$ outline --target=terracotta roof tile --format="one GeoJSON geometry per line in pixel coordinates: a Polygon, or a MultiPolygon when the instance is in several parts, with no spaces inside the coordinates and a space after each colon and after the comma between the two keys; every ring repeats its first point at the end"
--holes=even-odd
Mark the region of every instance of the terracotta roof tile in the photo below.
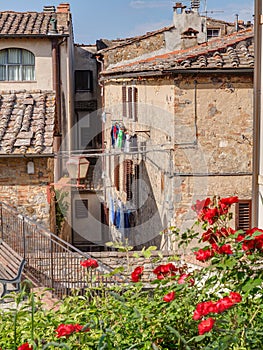
{"type": "Polygon", "coordinates": [[[23,91],[0,91],[0,154],[47,154],[52,153],[54,124],[55,118],[55,93],[52,91],[43,91],[39,90],[31,91],[21,90],[23,91]]]}
{"type": "Polygon", "coordinates": [[[101,73],[103,75],[119,73],[139,72],[148,71],[157,71],[183,69],[204,69],[227,68],[248,68],[254,66],[254,46],[253,39],[254,35],[251,29],[240,31],[218,38],[214,39],[202,44],[182,50],[178,50],[140,60],[134,61],[127,64],[120,64],[110,67],[101,73]]]}
{"type": "Polygon", "coordinates": [[[68,28],[65,28],[65,26],[59,25],[59,19],[62,14],[56,13],[49,13],[25,12],[25,13],[9,11],[0,12],[0,36],[11,36],[15,35],[28,36],[40,35],[47,36],[51,27],[51,19],[56,15],[58,26],[57,25],[58,34],[68,34],[68,28]]]}

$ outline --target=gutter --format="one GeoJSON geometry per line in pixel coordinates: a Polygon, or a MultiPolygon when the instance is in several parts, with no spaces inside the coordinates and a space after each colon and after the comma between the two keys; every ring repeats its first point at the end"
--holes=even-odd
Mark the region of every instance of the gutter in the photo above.
{"type": "Polygon", "coordinates": [[[53,153],[49,153],[47,154],[0,154],[0,158],[54,158],[55,156],[55,154],[53,153]]]}
{"type": "Polygon", "coordinates": [[[5,35],[1,34],[0,36],[0,40],[2,38],[37,38],[44,38],[48,39],[53,38],[58,38],[69,37],[69,34],[23,34],[7,34],[5,35]]]}
{"type": "Polygon", "coordinates": [[[176,69],[172,70],[154,71],[127,72],[121,73],[107,73],[101,74],[101,76],[100,81],[104,81],[112,79],[128,78],[141,77],[154,77],[159,76],[161,77],[170,75],[181,74],[189,75],[190,74],[199,74],[197,75],[206,74],[217,74],[215,73],[224,74],[253,74],[254,70],[254,68],[238,68],[234,69],[230,68],[229,69],[225,68],[227,69],[176,69]]]}
{"type": "Polygon", "coordinates": [[[261,145],[260,141],[261,133],[260,129],[261,127],[260,117],[261,111],[261,67],[262,53],[261,55],[262,34],[261,30],[262,24],[260,22],[262,11],[262,0],[254,0],[255,26],[254,25],[255,39],[255,61],[254,80],[253,123],[254,124],[253,131],[254,146],[253,147],[253,167],[252,190],[252,227],[257,227],[259,223],[259,185],[260,161],[260,149],[261,145]]]}

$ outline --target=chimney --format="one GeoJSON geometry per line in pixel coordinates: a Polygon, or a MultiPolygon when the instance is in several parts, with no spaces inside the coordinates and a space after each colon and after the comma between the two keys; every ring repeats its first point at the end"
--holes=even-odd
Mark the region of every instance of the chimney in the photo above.
{"type": "Polygon", "coordinates": [[[197,37],[198,31],[192,28],[189,28],[181,34],[181,47],[182,49],[186,49],[190,47],[192,47],[198,44],[197,37]]]}
{"type": "Polygon", "coordinates": [[[174,12],[177,12],[175,13],[180,14],[184,13],[186,6],[182,5],[182,3],[178,3],[180,2],[176,3],[174,7],[173,6],[174,12]]]}
{"type": "Polygon", "coordinates": [[[54,14],[50,20],[50,26],[48,34],[51,35],[58,34],[57,25],[57,21],[56,14],[54,14]]]}
{"type": "Polygon", "coordinates": [[[48,13],[52,13],[56,12],[55,6],[44,6],[43,8],[43,12],[48,13]]]}
{"type": "Polygon", "coordinates": [[[238,24],[239,20],[239,15],[237,14],[234,16],[236,17],[235,28],[238,33],[239,30],[239,22],[238,24]]]}
{"type": "Polygon", "coordinates": [[[191,0],[191,9],[195,12],[199,12],[200,4],[200,0],[191,0]]]}
{"type": "Polygon", "coordinates": [[[57,8],[57,13],[69,13],[70,11],[70,4],[68,3],[62,3],[58,5],[57,8]]]}

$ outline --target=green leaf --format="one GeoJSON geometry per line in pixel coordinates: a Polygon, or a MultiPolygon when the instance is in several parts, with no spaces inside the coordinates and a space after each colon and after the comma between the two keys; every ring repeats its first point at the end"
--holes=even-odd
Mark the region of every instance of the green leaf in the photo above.
{"type": "Polygon", "coordinates": [[[47,344],[43,347],[43,350],[46,349],[48,349],[49,346],[55,346],[61,348],[63,348],[67,350],[70,350],[70,346],[69,348],[68,345],[64,343],[60,343],[60,344],[56,342],[51,342],[47,344]]]}
{"type": "Polygon", "coordinates": [[[252,290],[256,287],[262,284],[262,279],[260,278],[258,278],[254,280],[249,279],[243,286],[242,289],[244,292],[248,292],[252,290]]]}
{"type": "Polygon", "coordinates": [[[177,338],[181,340],[183,344],[184,343],[186,346],[185,347],[186,350],[191,350],[189,346],[186,345],[187,344],[186,340],[182,337],[178,331],[172,327],[168,325],[166,325],[166,327],[171,333],[175,334],[177,338]]]}

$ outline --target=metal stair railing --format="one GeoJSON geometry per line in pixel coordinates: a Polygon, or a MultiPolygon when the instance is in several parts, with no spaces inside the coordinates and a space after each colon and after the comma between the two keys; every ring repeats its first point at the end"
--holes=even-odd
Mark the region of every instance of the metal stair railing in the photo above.
{"type": "Polygon", "coordinates": [[[19,255],[23,256],[26,260],[25,275],[37,286],[51,288],[54,294],[60,298],[66,295],[70,295],[73,290],[83,291],[88,287],[95,287],[108,286],[125,282],[124,277],[120,275],[104,276],[111,272],[112,268],[98,260],[99,267],[93,270],[87,274],[87,270],[79,264],[81,261],[92,257],[91,255],[81,251],[35,222],[25,216],[20,214],[17,210],[4,203],[0,202],[0,233],[2,240],[11,246],[19,255]]]}

